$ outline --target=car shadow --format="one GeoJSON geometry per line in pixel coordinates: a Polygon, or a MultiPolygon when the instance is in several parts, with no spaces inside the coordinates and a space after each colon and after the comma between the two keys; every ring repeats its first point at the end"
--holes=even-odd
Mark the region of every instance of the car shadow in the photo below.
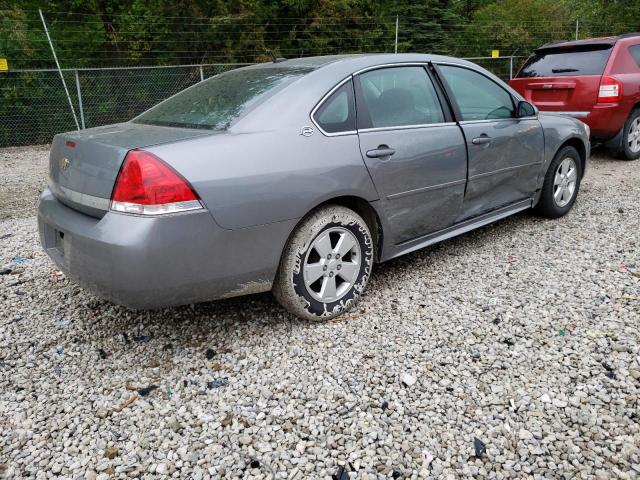
{"type": "MultiPolygon", "coordinates": [[[[168,343],[193,346],[193,339],[206,334],[209,339],[217,336],[221,345],[236,335],[229,332],[241,333],[249,331],[269,335],[281,330],[322,328],[328,322],[311,322],[298,319],[284,310],[275,300],[271,294],[267,292],[179,307],[148,311],[131,310],[88,295],[81,308],[83,316],[95,318],[94,328],[98,330],[98,336],[111,337],[118,330],[124,341],[136,341],[135,338],[145,340],[152,337],[168,343]],[[110,322],[99,322],[105,316],[110,318],[110,322]],[[95,314],[95,309],[103,311],[105,315],[95,314]]],[[[352,321],[354,316],[366,320],[367,297],[377,297],[386,286],[387,277],[402,277],[404,272],[428,265],[436,254],[454,257],[468,254],[469,249],[481,251],[495,241],[497,236],[507,235],[515,229],[521,229],[528,225],[558,222],[535,216],[531,211],[525,211],[475,230],[375,266],[365,295],[353,311],[330,322],[332,324],[352,321]]],[[[607,154],[606,150],[597,147],[594,151],[596,166],[605,167],[610,163],[619,161],[607,154]]],[[[580,200],[575,206],[580,209],[580,200]]]]}
{"type": "Polygon", "coordinates": [[[267,337],[284,333],[288,335],[294,330],[319,329],[357,319],[367,321],[367,297],[377,297],[385,286],[387,277],[401,277],[403,272],[425,266],[434,254],[460,256],[463,248],[481,249],[489,243],[495,241],[495,236],[505,234],[525,223],[533,221],[543,221],[524,212],[515,216],[401,257],[374,266],[372,277],[363,299],[356,305],[352,311],[329,322],[312,322],[298,319],[284,310],[269,292],[190,305],[153,310],[132,310],[89,295],[80,307],[79,315],[92,319],[93,341],[115,339],[120,343],[152,343],[163,348],[168,345],[172,347],[205,348],[213,344],[220,348],[233,348],[233,342],[247,334],[267,337]]]}

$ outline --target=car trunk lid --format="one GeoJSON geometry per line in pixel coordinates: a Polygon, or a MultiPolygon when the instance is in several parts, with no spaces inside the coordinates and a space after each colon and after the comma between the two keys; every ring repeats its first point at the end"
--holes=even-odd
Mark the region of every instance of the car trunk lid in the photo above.
{"type": "Polygon", "coordinates": [[[601,79],[600,75],[573,77],[543,77],[532,79],[513,79],[510,85],[528,101],[535,104],[542,111],[588,111],[597,103],[599,87],[601,79]]]}
{"type": "Polygon", "coordinates": [[[50,176],[50,187],[55,196],[68,206],[97,217],[101,216],[108,210],[111,196],[118,173],[128,151],[132,149],[173,142],[210,134],[213,132],[194,129],[166,127],[129,123],[119,124],[56,135],[52,144],[49,166],[50,176]]]}

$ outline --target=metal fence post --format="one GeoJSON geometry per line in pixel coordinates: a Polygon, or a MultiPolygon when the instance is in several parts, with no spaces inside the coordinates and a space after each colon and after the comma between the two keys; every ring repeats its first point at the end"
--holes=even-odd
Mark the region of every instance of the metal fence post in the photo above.
{"type": "Polygon", "coordinates": [[[80,127],[78,121],[67,86],[66,82],[55,51],[42,11],[39,9],[39,13],[46,35],[49,45],[52,51],[53,56],[66,94],[73,117],[75,123],[78,130],[80,130],[80,127]]]}
{"type": "Polygon", "coordinates": [[[399,53],[398,52],[398,39],[399,21],[399,17],[397,14],[396,18],[395,31],[395,54],[399,53]]]}
{"type": "Polygon", "coordinates": [[[204,80],[203,67],[201,64],[199,67],[200,77],[200,81],[203,81],[204,80]]]}
{"type": "Polygon", "coordinates": [[[76,85],[78,102],[81,125],[81,127],[84,131],[85,127],[85,123],[83,107],[82,97],[80,84],[78,70],[76,69],[74,70],[75,76],[75,81],[76,85]]]}
{"type": "Polygon", "coordinates": [[[510,63],[509,78],[512,79],[513,79],[513,55],[511,55],[510,58],[510,63]]]}
{"type": "Polygon", "coordinates": [[[579,19],[576,19],[576,25],[575,36],[575,40],[578,40],[579,32],[579,19]]]}

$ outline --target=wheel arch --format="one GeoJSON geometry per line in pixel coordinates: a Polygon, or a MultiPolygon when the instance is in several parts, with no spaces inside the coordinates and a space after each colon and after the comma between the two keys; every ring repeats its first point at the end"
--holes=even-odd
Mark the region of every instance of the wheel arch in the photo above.
{"type": "Polygon", "coordinates": [[[371,233],[374,243],[374,259],[378,262],[383,244],[383,232],[382,225],[378,213],[370,203],[361,197],[353,196],[339,196],[326,201],[316,207],[320,208],[325,205],[332,204],[341,205],[354,211],[364,219],[371,233]]]}
{"type": "Polygon", "coordinates": [[[371,233],[374,244],[374,261],[379,262],[383,244],[383,234],[382,223],[378,214],[374,207],[368,201],[361,197],[353,195],[341,195],[324,200],[312,208],[302,217],[298,221],[290,233],[285,244],[287,245],[299,226],[307,218],[318,210],[328,205],[339,205],[350,209],[362,217],[367,224],[371,233]]]}
{"type": "Polygon", "coordinates": [[[560,146],[559,146],[554,154],[554,158],[561,149],[565,147],[570,146],[576,149],[580,157],[580,170],[581,176],[584,176],[586,167],[587,157],[587,148],[582,140],[578,137],[572,137],[564,141],[560,146]]]}

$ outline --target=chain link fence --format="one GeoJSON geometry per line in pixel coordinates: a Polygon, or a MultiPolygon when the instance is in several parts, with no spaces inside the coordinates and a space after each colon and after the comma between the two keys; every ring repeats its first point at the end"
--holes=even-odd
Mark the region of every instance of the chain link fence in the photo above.
{"type": "MultiPolygon", "coordinates": [[[[63,69],[63,73],[81,129],[127,121],[164,99],[200,81],[223,72],[246,65],[238,63],[145,67],[91,68],[63,69]]],[[[25,69],[0,73],[0,147],[49,143],[54,134],[77,129],[58,71],[54,69],[25,69]]],[[[508,80],[522,59],[518,57],[478,57],[469,59],[491,71],[504,80],[508,80]]]]}
{"type": "MultiPolygon", "coordinates": [[[[205,64],[156,67],[74,69],[64,69],[63,73],[79,123],[81,128],[89,128],[128,120],[166,98],[206,78],[245,64],[205,64]]],[[[77,129],[58,71],[54,69],[27,69],[0,73],[0,147],[48,143],[54,134],[77,129]]]]}
{"type": "Polygon", "coordinates": [[[272,12],[273,17],[248,14],[236,14],[210,17],[174,16],[154,11],[105,14],[58,11],[43,12],[18,7],[0,7],[0,59],[8,59],[9,71],[0,71],[0,147],[49,143],[54,134],[79,128],[89,128],[128,120],[162,100],[208,77],[244,65],[268,61],[275,55],[290,58],[320,55],[360,53],[425,52],[467,58],[506,80],[510,79],[530,52],[539,45],[552,40],[602,36],[637,30],[632,7],[615,16],[592,18],[588,21],[569,20],[568,13],[561,8],[544,16],[526,2],[513,2],[512,8],[522,7],[518,18],[506,17],[502,9],[484,10],[483,16],[464,16],[439,7],[419,6],[404,9],[404,14],[379,15],[374,3],[368,8],[360,7],[343,16],[323,16],[310,13],[302,18],[292,18],[272,12]],[[56,66],[59,62],[70,96],[68,100],[56,66]],[[484,56],[499,51],[498,58],[484,56]],[[77,125],[69,103],[77,116],[77,125]]]}

